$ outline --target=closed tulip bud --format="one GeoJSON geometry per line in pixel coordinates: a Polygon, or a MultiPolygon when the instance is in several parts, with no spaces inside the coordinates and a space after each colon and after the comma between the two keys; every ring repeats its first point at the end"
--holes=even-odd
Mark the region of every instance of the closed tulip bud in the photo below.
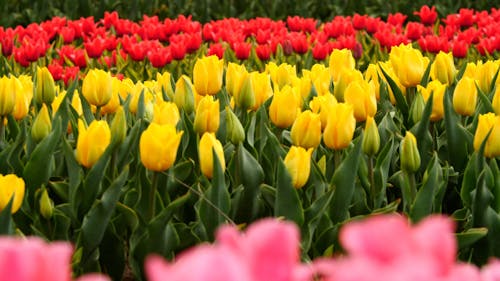
{"type": "Polygon", "coordinates": [[[214,100],[212,96],[204,96],[200,101],[197,107],[194,122],[194,129],[198,134],[202,134],[206,132],[210,132],[214,133],[218,130],[220,122],[220,113],[219,100],[214,100]]]}
{"type": "Polygon", "coordinates": [[[355,81],[360,81],[364,80],[363,77],[362,73],[358,70],[354,69],[355,70],[346,69],[342,71],[342,72],[338,79],[334,84],[334,95],[338,102],[344,102],[344,95],[345,91],[349,84],[350,84],[355,81]]]}
{"type": "MultiPolygon", "coordinates": [[[[475,77],[478,82],[479,87],[485,94],[489,94],[492,89],[491,88],[495,75],[499,69],[499,61],[488,60],[484,63],[481,61],[478,62],[475,74],[475,77]]],[[[494,84],[498,84],[498,77],[494,84]]]]}
{"type": "Polygon", "coordinates": [[[248,73],[244,65],[240,65],[235,63],[230,62],[228,65],[226,74],[225,79],[225,83],[226,89],[229,94],[229,95],[234,96],[238,94],[239,93],[242,86],[243,82],[248,74],[248,73]]]}
{"type": "Polygon", "coordinates": [[[378,69],[379,73],[378,74],[381,79],[386,83],[389,94],[390,102],[393,104],[397,103],[396,102],[394,94],[392,88],[390,87],[386,78],[382,71],[383,68],[383,70],[395,83],[403,95],[407,94],[406,93],[406,87],[402,85],[398,77],[394,71],[394,69],[390,61],[386,61],[388,62],[379,62],[378,69]]]}
{"type": "Polygon", "coordinates": [[[222,145],[216,137],[214,133],[205,132],[202,136],[199,143],[199,155],[200,167],[201,171],[207,178],[211,179],[213,176],[213,151],[214,149],[217,156],[223,172],[225,171],[225,164],[224,153],[222,145]]]}
{"type": "Polygon", "coordinates": [[[42,216],[46,219],[50,219],[52,217],[54,208],[54,204],[50,197],[49,196],[47,190],[43,187],[42,193],[39,200],[40,212],[42,216]]]}
{"type": "Polygon", "coordinates": [[[9,174],[5,175],[0,175],[0,212],[3,211],[12,198],[11,213],[13,214],[17,212],[21,206],[24,198],[25,190],[25,183],[23,179],[18,177],[14,174],[9,174]]]}
{"type": "Polygon", "coordinates": [[[303,147],[307,149],[310,148],[316,148],[320,144],[321,140],[321,122],[320,115],[313,113],[309,110],[307,110],[299,114],[299,115],[293,124],[291,130],[291,137],[293,145],[303,147]]]}
{"type": "Polygon", "coordinates": [[[355,61],[351,51],[348,49],[334,49],[330,55],[329,62],[329,67],[332,79],[333,79],[334,83],[338,82],[344,70],[355,70],[355,61]]]}
{"type": "Polygon", "coordinates": [[[110,100],[113,92],[112,87],[112,78],[109,72],[104,71],[99,69],[91,69],[87,74],[83,80],[82,89],[82,93],[86,100],[92,105],[97,107],[101,107],[107,104],[110,100]]]}
{"type": "Polygon", "coordinates": [[[417,145],[417,141],[414,135],[409,131],[407,131],[405,136],[401,142],[400,147],[400,153],[401,169],[404,171],[414,173],[419,169],[421,161],[417,145]]]}
{"type": "Polygon", "coordinates": [[[16,84],[15,97],[15,103],[14,108],[12,113],[14,118],[17,120],[21,120],[23,118],[28,114],[33,94],[33,85],[32,80],[27,76],[23,75],[19,77],[19,79],[15,78],[13,79],[18,80],[15,84],[16,84]]]}
{"type": "Polygon", "coordinates": [[[13,112],[15,104],[16,92],[15,94],[16,88],[15,81],[14,79],[3,76],[0,80],[0,117],[4,117],[13,112]]]}
{"type": "Polygon", "coordinates": [[[180,115],[179,110],[175,104],[176,103],[170,102],[161,101],[161,102],[153,104],[153,122],[161,125],[164,124],[170,124],[174,126],[175,127],[179,121],[180,119],[180,115]]]}
{"type": "Polygon", "coordinates": [[[377,110],[377,102],[374,87],[374,85],[371,81],[370,83],[364,80],[357,80],[349,84],[346,89],[344,95],[345,102],[353,105],[355,120],[359,122],[366,120],[368,116],[374,116],[377,110]]]}
{"type": "Polygon", "coordinates": [[[378,151],[380,147],[380,137],[376,122],[375,121],[372,116],[368,116],[366,120],[363,137],[362,144],[362,149],[364,153],[370,156],[371,156],[375,155],[378,151]]]}
{"type": "Polygon", "coordinates": [[[289,151],[285,157],[284,162],[288,172],[290,174],[294,188],[298,189],[302,187],[307,183],[310,173],[310,165],[313,148],[307,150],[302,147],[295,146],[291,146],[289,151]]]}
{"type": "Polygon", "coordinates": [[[52,128],[51,119],[46,105],[44,102],[41,109],[35,119],[33,123],[33,125],[31,129],[31,135],[33,139],[37,142],[41,141],[42,140],[51,132],[52,128]]]}
{"type": "Polygon", "coordinates": [[[194,111],[195,107],[194,92],[194,88],[189,77],[183,74],[177,81],[174,96],[174,102],[177,106],[179,110],[183,110],[189,115],[194,111]]]}
{"type": "Polygon", "coordinates": [[[477,99],[477,92],[476,83],[474,79],[467,77],[463,77],[457,84],[454,91],[453,98],[453,106],[455,111],[459,114],[465,116],[472,116],[475,111],[477,99]]]}
{"type": "Polygon", "coordinates": [[[311,69],[311,73],[310,75],[311,79],[316,91],[319,96],[330,94],[330,86],[332,78],[331,77],[330,69],[321,64],[315,64],[311,69]]]}
{"type": "Polygon", "coordinates": [[[423,56],[419,49],[414,49],[411,45],[401,45],[392,48],[389,57],[391,63],[394,69],[395,73],[398,77],[403,86],[408,87],[414,87],[420,84],[422,78],[424,74],[429,62],[428,58],[423,56]]]}
{"type": "Polygon", "coordinates": [[[364,74],[364,78],[365,80],[373,83],[377,101],[378,100],[380,100],[380,85],[379,70],[377,65],[375,64],[369,64],[369,65],[364,74]]]}
{"type": "Polygon", "coordinates": [[[79,163],[85,167],[88,168],[92,167],[99,159],[102,155],[110,143],[111,139],[111,134],[110,129],[107,122],[103,120],[98,121],[96,120],[92,121],[92,122],[88,128],[86,128],[82,120],[79,118],[78,127],[78,136],[76,150],[76,157],[79,163]]]}
{"type": "Polygon", "coordinates": [[[439,80],[442,84],[451,85],[455,78],[457,71],[454,63],[454,59],[452,53],[445,53],[441,51],[436,56],[434,61],[431,66],[430,75],[433,80],[439,80]]]}
{"type": "Polygon", "coordinates": [[[43,103],[47,104],[51,104],[55,97],[55,83],[53,78],[50,72],[47,67],[37,67],[36,76],[36,86],[35,99],[38,105],[40,105],[43,103]]]}
{"type": "Polygon", "coordinates": [[[276,89],[271,103],[269,109],[269,116],[271,120],[274,125],[280,128],[287,128],[292,125],[295,120],[297,115],[297,111],[300,111],[299,106],[299,101],[297,100],[297,96],[293,92],[295,88],[291,88],[291,87],[287,85],[280,90],[276,89]]]}
{"type": "MultiPolygon", "coordinates": [[[[310,94],[312,89],[313,83],[311,80],[310,74],[307,70],[303,70],[303,76],[299,78],[297,76],[293,81],[293,87],[299,89],[299,94],[301,98],[300,100],[301,104],[301,106],[303,105],[303,101],[307,100],[310,94]]],[[[320,94],[322,94],[326,95],[326,91],[320,94]]],[[[318,95],[321,93],[317,93],[318,95]]]]}
{"type": "Polygon", "coordinates": [[[266,72],[269,73],[275,89],[277,88],[282,89],[286,85],[291,85],[295,77],[297,77],[296,71],[296,67],[286,63],[283,63],[278,66],[273,62],[271,62],[266,65],[266,72]]]}
{"type": "Polygon", "coordinates": [[[425,101],[421,93],[417,92],[414,98],[410,108],[410,117],[414,124],[421,120],[422,116],[425,106],[425,101]]]}
{"type": "Polygon", "coordinates": [[[140,148],[140,158],[143,165],[149,170],[160,172],[169,169],[175,161],[177,156],[177,151],[182,137],[183,131],[177,132],[175,127],[173,125],[169,124],[160,125],[156,123],[151,123],[145,131],[141,134],[139,146],[140,148]]]}
{"type": "Polygon", "coordinates": [[[120,95],[119,91],[121,86],[121,82],[118,78],[114,77],[112,77],[112,94],[110,99],[103,107],[102,105],[101,112],[103,114],[112,114],[116,112],[120,106],[120,95]]]}
{"type": "Polygon", "coordinates": [[[250,74],[246,74],[243,81],[239,91],[233,95],[235,104],[238,107],[244,110],[251,108],[255,105],[255,95],[253,90],[252,79],[250,74]]]}
{"type": "Polygon", "coordinates": [[[224,62],[216,56],[212,54],[212,56],[205,57],[198,59],[195,63],[193,73],[193,77],[194,85],[198,94],[203,96],[208,95],[213,95],[217,94],[220,90],[222,86],[223,70],[224,62]]]}
{"type": "Polygon", "coordinates": [[[478,122],[474,137],[473,144],[475,151],[478,151],[481,145],[490,131],[491,129],[491,133],[486,141],[484,152],[484,156],[491,158],[495,157],[500,156],[500,116],[497,116],[492,112],[484,114],[479,115],[478,122]]]}
{"type": "Polygon", "coordinates": [[[326,94],[328,95],[320,96],[316,96],[310,101],[309,106],[311,109],[313,113],[319,113],[320,115],[322,131],[325,129],[328,119],[328,115],[334,105],[337,104],[337,100],[335,98],[332,94],[326,94]]]}
{"type": "Polygon", "coordinates": [[[323,140],[325,144],[328,148],[335,149],[342,149],[348,147],[352,140],[354,134],[356,123],[355,119],[352,104],[338,103],[333,106],[328,116],[328,120],[324,132],[323,136],[323,140]]]}
{"type": "Polygon", "coordinates": [[[111,135],[112,141],[117,143],[121,143],[125,140],[127,131],[127,123],[125,114],[124,110],[122,106],[120,106],[115,113],[112,121],[110,131],[111,129],[111,135]]]}
{"type": "Polygon", "coordinates": [[[170,101],[173,101],[174,97],[174,93],[172,85],[171,75],[169,72],[165,72],[161,74],[157,72],[156,79],[161,91],[165,91],[166,94],[170,101]]]}
{"type": "Polygon", "coordinates": [[[232,143],[236,145],[243,142],[245,139],[245,132],[243,127],[239,119],[229,107],[230,106],[226,106],[226,138],[230,140],[231,142],[232,143]]]}
{"type": "Polygon", "coordinates": [[[253,105],[251,109],[255,111],[266,101],[273,95],[273,91],[269,74],[265,73],[253,72],[250,75],[252,83],[254,97],[255,97],[253,105]]]}
{"type": "Polygon", "coordinates": [[[443,100],[446,89],[446,85],[441,83],[437,79],[428,83],[427,87],[423,87],[419,85],[417,86],[417,90],[421,93],[426,103],[432,92],[433,96],[433,101],[432,112],[430,118],[431,121],[438,121],[442,119],[444,115],[444,111],[443,100]]]}

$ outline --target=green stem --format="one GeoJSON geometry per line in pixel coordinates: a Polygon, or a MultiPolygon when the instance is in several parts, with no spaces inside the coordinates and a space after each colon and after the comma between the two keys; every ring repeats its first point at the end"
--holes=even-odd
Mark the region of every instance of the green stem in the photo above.
{"type": "Polygon", "coordinates": [[[335,170],[337,170],[341,163],[342,159],[342,150],[334,150],[334,158],[335,170]]]}
{"type": "Polygon", "coordinates": [[[5,118],[3,115],[0,119],[0,149],[3,149],[5,145],[5,129],[4,122],[5,118]]]}
{"type": "Polygon", "coordinates": [[[101,106],[96,106],[96,120],[100,120],[101,118],[101,106]]]}
{"type": "Polygon", "coordinates": [[[409,87],[406,92],[406,96],[409,108],[412,104],[416,94],[416,87],[409,87]]]}
{"type": "Polygon", "coordinates": [[[372,210],[379,207],[378,204],[377,196],[377,191],[374,180],[374,169],[373,160],[374,160],[372,155],[368,156],[368,172],[370,184],[370,194],[372,205],[371,204],[372,210]]]}
{"type": "Polygon", "coordinates": [[[411,206],[414,202],[416,197],[417,191],[416,183],[415,174],[411,172],[411,174],[409,171],[408,176],[410,188],[410,195],[409,206],[411,206]]]}
{"type": "Polygon", "coordinates": [[[156,202],[155,197],[157,189],[158,181],[158,172],[154,171],[153,173],[151,187],[149,195],[149,208],[148,217],[150,221],[154,216],[156,211],[155,208],[156,202]]]}

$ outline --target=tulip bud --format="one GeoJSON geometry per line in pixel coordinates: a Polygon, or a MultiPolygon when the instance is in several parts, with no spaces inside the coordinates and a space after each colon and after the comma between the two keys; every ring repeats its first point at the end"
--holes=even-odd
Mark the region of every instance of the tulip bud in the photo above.
{"type": "Polygon", "coordinates": [[[213,95],[217,94],[220,90],[222,86],[223,70],[224,62],[216,56],[212,54],[212,56],[205,57],[198,59],[195,63],[193,71],[193,77],[194,85],[198,94],[203,96],[208,95],[213,95]]]}
{"type": "Polygon", "coordinates": [[[498,85],[495,90],[495,92],[492,100],[492,104],[495,114],[500,115],[500,88],[498,85]]]}
{"type": "Polygon", "coordinates": [[[421,93],[417,92],[414,98],[410,108],[410,117],[414,124],[421,120],[422,116],[425,106],[425,101],[421,93]]]}
{"type": "Polygon", "coordinates": [[[177,132],[175,127],[173,125],[169,124],[160,125],[156,123],[151,123],[145,131],[141,135],[139,144],[141,161],[146,168],[150,170],[159,172],[164,171],[170,168],[176,160],[178,147],[179,147],[183,131],[177,132]]]}
{"type": "Polygon", "coordinates": [[[41,105],[42,103],[49,104],[54,100],[55,96],[55,83],[53,78],[50,72],[47,67],[37,67],[36,76],[36,86],[35,99],[38,105],[41,105]]]}
{"type": "Polygon", "coordinates": [[[106,105],[110,101],[113,92],[112,87],[112,78],[109,72],[103,70],[97,69],[91,69],[87,74],[83,80],[82,87],[82,93],[86,100],[92,105],[99,107],[106,105]]]}
{"type": "Polygon", "coordinates": [[[225,164],[224,153],[222,145],[216,137],[214,133],[205,132],[202,136],[199,143],[199,159],[201,172],[208,178],[211,179],[213,176],[213,151],[214,149],[217,156],[223,172],[225,169],[225,164]]]}
{"type": "Polygon", "coordinates": [[[214,100],[212,96],[204,96],[200,101],[197,107],[194,122],[194,129],[197,133],[202,134],[206,132],[210,132],[214,133],[218,130],[220,122],[219,104],[219,100],[214,100]]]}
{"type": "Polygon", "coordinates": [[[240,89],[239,92],[235,93],[234,98],[235,105],[240,108],[244,110],[246,110],[254,106],[255,102],[255,95],[253,90],[252,79],[250,74],[246,74],[243,81],[240,89]]]}
{"type": "Polygon", "coordinates": [[[355,116],[354,118],[353,108],[351,104],[342,103],[338,103],[333,105],[329,114],[327,124],[325,128],[323,136],[323,140],[325,144],[328,148],[335,149],[342,149],[348,147],[353,137],[355,129],[356,123],[355,116]]]}
{"type": "Polygon", "coordinates": [[[429,98],[432,92],[433,96],[433,101],[432,112],[430,118],[431,121],[438,121],[444,118],[444,108],[443,103],[444,95],[446,91],[446,85],[441,83],[437,79],[428,83],[427,87],[423,87],[417,84],[417,90],[421,93],[426,103],[429,98]]]}
{"type": "Polygon", "coordinates": [[[179,110],[184,110],[188,115],[195,110],[194,92],[194,88],[189,77],[183,74],[176,83],[176,87],[174,95],[174,102],[177,106],[179,110]]]}
{"type": "Polygon", "coordinates": [[[230,106],[226,106],[226,138],[230,140],[233,144],[237,145],[245,140],[245,132],[243,127],[239,119],[238,118],[229,107],[230,106]]]}
{"type": "Polygon", "coordinates": [[[283,63],[278,66],[273,62],[271,62],[266,65],[266,72],[270,74],[272,82],[273,82],[274,88],[282,89],[286,85],[292,85],[293,78],[297,76],[296,71],[296,67],[286,63],[283,63]]]}
{"type": "Polygon", "coordinates": [[[482,143],[490,131],[491,129],[491,133],[486,141],[484,152],[484,155],[489,158],[500,156],[500,116],[497,116],[492,112],[484,114],[479,115],[477,127],[475,133],[473,142],[474,150],[478,151],[482,143]]]}
{"type": "Polygon", "coordinates": [[[228,65],[225,79],[226,83],[226,89],[229,94],[229,95],[234,96],[238,94],[239,93],[243,83],[244,79],[248,73],[244,65],[240,65],[235,63],[230,62],[228,65]]]}
{"type": "Polygon", "coordinates": [[[124,110],[122,106],[120,106],[116,112],[115,112],[113,120],[111,124],[111,135],[112,141],[120,144],[121,143],[125,140],[127,131],[127,125],[126,118],[124,110]]]}
{"type": "Polygon", "coordinates": [[[417,145],[417,141],[414,135],[409,131],[407,131],[405,136],[401,142],[400,147],[400,152],[401,170],[412,173],[416,172],[419,169],[421,161],[417,145]]]}
{"type": "Polygon", "coordinates": [[[453,83],[457,71],[454,64],[454,59],[452,53],[445,53],[440,51],[436,56],[434,61],[431,66],[430,73],[432,80],[439,80],[443,84],[451,85],[453,83]]]}
{"type": "Polygon", "coordinates": [[[378,151],[380,146],[380,137],[376,122],[375,121],[372,116],[368,116],[365,125],[362,143],[362,149],[364,153],[370,156],[371,156],[375,155],[378,151]]]}
{"type": "Polygon", "coordinates": [[[326,94],[328,95],[320,96],[316,96],[310,101],[309,106],[311,109],[313,113],[319,113],[321,121],[322,131],[326,128],[326,126],[328,119],[328,115],[334,105],[337,104],[337,100],[335,98],[332,94],[326,94]]]}
{"type": "Polygon", "coordinates": [[[118,78],[114,77],[112,77],[112,92],[110,100],[103,106],[102,105],[101,112],[103,114],[112,114],[116,112],[120,106],[120,95],[119,91],[121,86],[121,82],[118,78]]]}
{"type": "Polygon", "coordinates": [[[340,102],[344,102],[344,94],[346,89],[348,85],[355,81],[360,81],[364,80],[362,74],[359,70],[353,69],[355,70],[348,69],[344,69],[341,73],[338,78],[338,79],[334,84],[334,95],[336,99],[340,102]]]}
{"type": "Polygon", "coordinates": [[[276,89],[271,103],[269,109],[269,116],[273,124],[278,127],[283,128],[287,128],[292,125],[295,120],[297,115],[297,111],[300,111],[299,104],[297,97],[294,93],[294,88],[289,87],[291,86],[286,85],[280,90],[276,89]]]}
{"type": "Polygon", "coordinates": [[[161,74],[157,72],[156,79],[162,91],[166,91],[165,92],[170,101],[173,101],[174,97],[174,93],[172,85],[171,76],[171,74],[167,71],[161,74]]]}
{"type": "Polygon", "coordinates": [[[154,123],[163,124],[171,124],[175,127],[179,121],[180,119],[180,115],[179,110],[175,104],[176,103],[170,102],[161,101],[161,102],[153,104],[153,110],[154,112],[153,117],[153,121],[154,123]]]}
{"type": "Polygon", "coordinates": [[[25,188],[25,183],[23,179],[18,177],[14,174],[10,174],[6,175],[0,175],[0,212],[3,211],[13,196],[11,210],[12,215],[17,212],[21,206],[24,198],[25,188]]]}
{"type": "Polygon", "coordinates": [[[334,49],[330,55],[329,62],[329,67],[332,79],[333,79],[334,83],[338,82],[343,71],[346,70],[355,70],[355,61],[351,51],[348,49],[334,49]]]}
{"type": "Polygon", "coordinates": [[[392,48],[389,55],[389,59],[393,67],[395,73],[398,77],[403,86],[408,87],[414,87],[420,84],[422,78],[424,74],[429,62],[428,58],[423,56],[419,49],[414,49],[410,44],[406,45],[401,45],[392,48]]]}
{"type": "Polygon", "coordinates": [[[254,101],[253,105],[251,109],[255,111],[266,101],[273,95],[273,91],[269,74],[256,72],[251,72],[250,74],[252,83],[251,83],[253,90],[254,101]]]}
{"type": "Polygon", "coordinates": [[[374,85],[371,81],[370,83],[364,80],[356,80],[349,84],[345,90],[344,96],[345,102],[353,105],[354,113],[357,122],[365,121],[368,116],[374,116],[377,110],[377,102],[374,87],[374,85]]]}
{"type": "Polygon", "coordinates": [[[44,139],[51,131],[52,127],[51,120],[47,107],[45,103],[43,103],[41,109],[35,119],[33,125],[31,129],[31,135],[33,139],[37,142],[38,142],[44,139]]]}
{"type": "Polygon", "coordinates": [[[76,157],[79,163],[87,168],[92,167],[99,159],[106,149],[109,144],[111,140],[111,133],[107,122],[103,120],[98,121],[96,120],[93,121],[87,129],[83,122],[80,118],[78,124],[78,136],[76,148],[76,157]]]}
{"type": "Polygon", "coordinates": [[[16,120],[20,120],[28,115],[33,94],[33,83],[30,77],[24,75],[20,75],[19,79],[13,77],[14,80],[18,80],[14,83],[16,84],[15,96],[16,94],[14,108],[12,114],[16,120]]]}
{"type": "Polygon", "coordinates": [[[293,145],[302,147],[307,149],[312,148],[316,148],[320,144],[321,140],[321,122],[320,115],[313,113],[309,110],[307,110],[299,114],[299,115],[293,124],[291,130],[291,137],[293,145]]]}
{"type": "Polygon", "coordinates": [[[477,98],[477,92],[476,83],[474,79],[467,77],[463,77],[457,84],[454,91],[453,98],[453,106],[455,111],[459,114],[465,116],[471,116],[475,113],[477,98]]]}
{"type": "Polygon", "coordinates": [[[46,219],[50,219],[51,218],[53,214],[54,204],[50,197],[49,196],[47,190],[43,187],[42,192],[42,193],[39,200],[40,212],[42,216],[46,219]]]}
{"type": "Polygon", "coordinates": [[[310,173],[310,165],[313,148],[310,148],[307,150],[302,147],[295,146],[291,146],[289,151],[285,157],[284,162],[288,172],[290,174],[294,188],[299,188],[303,187],[306,183],[309,177],[310,173]]]}
{"type": "Polygon", "coordinates": [[[5,76],[3,76],[0,80],[0,117],[4,117],[13,112],[15,104],[15,100],[16,96],[15,91],[16,89],[15,84],[13,79],[5,76]]]}

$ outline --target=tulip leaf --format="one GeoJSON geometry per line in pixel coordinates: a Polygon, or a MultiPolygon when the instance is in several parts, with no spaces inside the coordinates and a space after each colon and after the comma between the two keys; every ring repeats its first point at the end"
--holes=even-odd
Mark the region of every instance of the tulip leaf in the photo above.
{"type": "Polygon", "coordinates": [[[91,106],[84,96],[83,97],[83,93],[79,92],[81,102],[83,113],[84,118],[86,122],[86,124],[90,124],[91,122],[95,120],[95,118],[93,114],[91,106]]]}
{"type": "Polygon", "coordinates": [[[117,156],[116,166],[118,171],[122,170],[131,160],[137,158],[137,147],[139,146],[140,134],[142,130],[144,122],[138,120],[134,125],[129,131],[124,141],[120,145],[118,149],[117,156]]]}
{"type": "Polygon", "coordinates": [[[25,151],[24,145],[25,146],[27,131],[26,126],[26,122],[23,121],[21,124],[20,131],[17,135],[15,142],[11,145],[10,145],[8,150],[9,152],[7,157],[9,165],[15,174],[19,175],[23,174],[24,165],[21,159],[25,151]]]}
{"type": "Polygon", "coordinates": [[[360,158],[361,159],[362,133],[355,142],[352,150],[348,154],[335,171],[332,179],[331,184],[335,190],[329,210],[330,218],[334,224],[340,223],[349,218],[349,208],[354,194],[356,179],[352,172],[358,170],[360,158]]]}
{"type": "Polygon", "coordinates": [[[408,119],[409,107],[405,97],[402,92],[392,78],[384,69],[380,64],[380,68],[388,83],[393,93],[396,100],[396,105],[397,107],[401,112],[406,122],[408,119]]]}
{"type": "Polygon", "coordinates": [[[441,167],[438,162],[438,158],[435,152],[434,155],[426,170],[422,187],[418,191],[415,200],[414,204],[411,206],[410,215],[413,221],[417,222],[424,218],[432,213],[433,209],[433,202],[437,191],[440,185],[447,184],[443,182],[442,173],[441,167]]]}
{"type": "Polygon", "coordinates": [[[96,202],[85,216],[82,225],[82,242],[83,250],[82,263],[86,263],[88,258],[91,257],[93,252],[97,249],[103,238],[105,230],[107,228],[118,201],[122,192],[122,188],[128,177],[129,171],[126,167],[121,173],[106,190],[103,194],[100,200],[96,202]]]}
{"type": "Polygon", "coordinates": [[[488,177],[489,167],[485,166],[484,170],[480,171],[476,185],[475,192],[473,199],[472,210],[472,225],[475,227],[481,227],[487,225],[486,218],[486,212],[492,199],[492,195],[488,189],[486,177],[488,177]]]}
{"type": "Polygon", "coordinates": [[[374,208],[378,208],[382,206],[382,205],[386,199],[386,190],[388,178],[389,170],[391,162],[392,157],[394,152],[394,140],[392,137],[389,142],[386,143],[377,157],[374,169],[374,174],[375,192],[373,200],[374,200],[374,208]]]}
{"type": "Polygon", "coordinates": [[[486,93],[485,93],[481,90],[477,84],[476,85],[478,98],[479,98],[480,103],[479,107],[478,112],[482,113],[491,112],[495,112],[495,111],[491,102],[486,93]]]}
{"type": "Polygon", "coordinates": [[[146,109],[145,104],[145,94],[144,89],[142,89],[139,95],[137,107],[136,116],[138,119],[142,119],[145,118],[146,109]]]}
{"type": "Polygon", "coordinates": [[[12,219],[11,208],[12,208],[13,200],[14,197],[12,196],[9,201],[5,207],[0,213],[0,235],[13,235],[14,233],[14,223],[12,219]]]}
{"type": "Polygon", "coordinates": [[[423,87],[427,87],[427,85],[429,81],[430,72],[432,63],[428,63],[428,64],[424,73],[420,82],[420,85],[423,87]]]}
{"type": "Polygon", "coordinates": [[[301,226],[304,221],[304,212],[302,207],[302,203],[296,190],[293,185],[291,176],[288,172],[286,167],[283,161],[279,160],[277,163],[276,192],[276,198],[274,206],[274,215],[277,217],[283,217],[286,219],[294,221],[297,225],[301,226]]]}
{"type": "Polygon", "coordinates": [[[75,215],[78,208],[81,199],[78,195],[77,191],[80,184],[83,176],[83,172],[81,167],[77,161],[73,150],[68,142],[66,138],[63,138],[63,142],[62,147],[64,155],[65,162],[68,172],[68,201],[73,209],[75,215]]]}
{"type": "Polygon", "coordinates": [[[472,228],[468,229],[465,231],[460,233],[456,233],[455,235],[458,245],[458,249],[464,249],[471,246],[472,245],[482,238],[486,236],[488,232],[488,229],[484,227],[479,227],[481,228],[472,228]]]}
{"type": "Polygon", "coordinates": [[[210,240],[213,240],[214,234],[217,227],[223,223],[228,221],[228,215],[230,208],[230,196],[225,183],[224,173],[220,164],[219,159],[214,149],[212,150],[213,156],[213,177],[210,186],[200,199],[199,215],[202,223],[210,240]]]}
{"type": "Polygon", "coordinates": [[[430,122],[430,118],[432,111],[433,103],[433,99],[434,93],[431,93],[427,101],[423,111],[422,116],[419,122],[412,127],[410,131],[413,133],[417,141],[417,146],[421,161],[420,170],[421,171],[426,167],[429,161],[431,155],[434,150],[433,145],[433,140],[431,135],[429,131],[430,122]]]}
{"type": "Polygon", "coordinates": [[[236,218],[237,222],[244,222],[253,220],[256,216],[258,211],[258,198],[260,185],[264,180],[264,172],[258,161],[254,158],[252,154],[246,150],[241,143],[237,148],[234,158],[232,162],[234,165],[234,172],[235,186],[243,185],[243,190],[235,207],[236,211],[236,218]]]}
{"type": "Polygon", "coordinates": [[[470,158],[465,169],[463,178],[461,186],[460,195],[462,201],[465,206],[472,209],[472,191],[473,191],[477,181],[476,168],[477,157],[478,157],[477,153],[473,153],[470,158]]]}

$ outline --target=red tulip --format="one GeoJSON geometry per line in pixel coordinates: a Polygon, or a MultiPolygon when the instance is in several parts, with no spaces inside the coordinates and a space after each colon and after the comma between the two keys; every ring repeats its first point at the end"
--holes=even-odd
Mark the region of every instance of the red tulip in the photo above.
{"type": "Polygon", "coordinates": [[[237,58],[240,60],[247,60],[250,55],[251,47],[252,47],[251,43],[243,42],[238,42],[233,44],[233,49],[237,58]]]}
{"type": "Polygon", "coordinates": [[[463,41],[455,41],[452,45],[452,50],[453,56],[458,58],[462,58],[466,57],[468,51],[469,45],[467,42],[463,41]]]}
{"type": "Polygon", "coordinates": [[[256,48],[256,53],[259,59],[263,61],[266,61],[270,59],[271,53],[271,47],[267,44],[263,44],[265,45],[257,45],[256,48]]]}
{"type": "Polygon", "coordinates": [[[429,6],[425,5],[421,7],[420,11],[416,12],[414,12],[414,14],[419,16],[420,18],[421,23],[422,23],[425,25],[433,25],[437,18],[437,14],[436,9],[433,5],[432,8],[429,8],[429,6]]]}
{"type": "Polygon", "coordinates": [[[63,72],[63,68],[61,64],[54,60],[47,66],[47,67],[52,76],[55,81],[61,80],[62,78],[63,72]]]}
{"type": "Polygon", "coordinates": [[[353,26],[356,30],[360,30],[365,29],[366,25],[366,21],[368,17],[368,15],[364,15],[354,14],[353,18],[352,19],[353,26]]]}
{"type": "Polygon", "coordinates": [[[154,68],[160,68],[164,66],[172,61],[172,56],[169,48],[158,48],[160,49],[153,50],[148,54],[148,58],[154,68]]]}
{"type": "Polygon", "coordinates": [[[299,54],[305,54],[308,50],[309,44],[305,35],[306,34],[298,33],[291,33],[290,36],[290,40],[294,51],[299,54]]]}
{"type": "Polygon", "coordinates": [[[324,60],[325,60],[329,53],[330,53],[328,50],[328,45],[319,43],[316,43],[312,49],[312,55],[314,59],[319,61],[324,60]]]}
{"type": "Polygon", "coordinates": [[[225,47],[220,43],[213,43],[215,44],[211,44],[209,50],[208,48],[207,56],[215,55],[220,59],[222,59],[224,55],[225,49],[225,47]]]}
{"type": "Polygon", "coordinates": [[[393,14],[389,14],[388,17],[387,22],[392,25],[395,26],[402,26],[404,23],[407,17],[408,16],[404,15],[403,14],[398,12],[398,13],[393,14]]]}
{"type": "Polygon", "coordinates": [[[102,54],[105,48],[105,43],[104,45],[105,40],[101,38],[96,38],[91,41],[85,42],[84,41],[84,46],[88,56],[91,58],[99,58],[102,54]]]}

